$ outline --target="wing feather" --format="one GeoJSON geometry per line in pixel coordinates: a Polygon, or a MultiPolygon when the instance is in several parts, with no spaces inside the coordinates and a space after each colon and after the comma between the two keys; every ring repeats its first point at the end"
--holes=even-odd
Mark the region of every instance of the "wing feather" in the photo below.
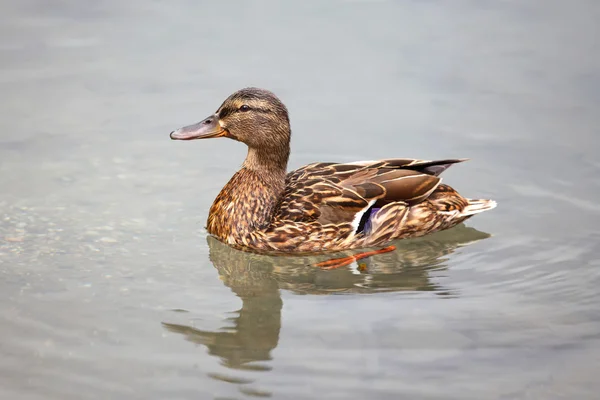
{"type": "Polygon", "coordinates": [[[286,190],[280,201],[277,218],[305,222],[317,221],[323,224],[355,223],[371,207],[380,207],[392,203],[403,203],[403,207],[423,201],[437,188],[441,181],[438,175],[453,164],[464,161],[464,159],[430,160],[408,159],[387,159],[375,161],[363,161],[351,163],[315,163],[307,165],[289,173],[286,179],[286,190]]]}

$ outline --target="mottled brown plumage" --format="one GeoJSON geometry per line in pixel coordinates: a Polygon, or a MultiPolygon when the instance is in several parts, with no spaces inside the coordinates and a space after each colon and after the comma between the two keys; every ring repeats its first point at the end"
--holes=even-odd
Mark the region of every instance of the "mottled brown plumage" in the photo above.
{"type": "Polygon", "coordinates": [[[432,161],[412,159],[392,159],[341,164],[337,163],[313,163],[286,174],[291,131],[287,109],[275,95],[263,89],[247,88],[230,95],[214,114],[197,124],[182,128],[171,133],[171,139],[186,140],[216,137],[228,137],[248,145],[248,154],[241,168],[222,189],[210,209],[207,225],[208,232],[224,242],[236,247],[261,252],[308,253],[383,246],[395,239],[416,237],[455,226],[475,214],[495,207],[495,201],[466,199],[449,186],[441,184],[438,175],[453,164],[465,160],[453,159],[432,161]]]}

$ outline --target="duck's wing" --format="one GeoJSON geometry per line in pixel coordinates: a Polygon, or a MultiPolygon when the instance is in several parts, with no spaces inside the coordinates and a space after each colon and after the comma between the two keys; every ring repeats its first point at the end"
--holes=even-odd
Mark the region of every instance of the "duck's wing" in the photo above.
{"type": "Polygon", "coordinates": [[[317,221],[322,224],[351,224],[358,227],[362,216],[372,206],[381,206],[394,202],[406,205],[415,204],[424,200],[434,191],[442,180],[437,176],[451,165],[465,160],[460,159],[440,160],[435,161],[411,159],[389,159],[374,161],[364,161],[349,163],[316,163],[305,166],[289,173],[286,179],[286,189],[279,205],[278,218],[284,220],[307,222],[317,221]]]}

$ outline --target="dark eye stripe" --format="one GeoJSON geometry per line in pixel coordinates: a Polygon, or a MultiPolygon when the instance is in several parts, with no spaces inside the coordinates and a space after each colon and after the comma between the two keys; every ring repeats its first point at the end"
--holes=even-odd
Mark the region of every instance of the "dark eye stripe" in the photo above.
{"type": "MultiPolygon", "coordinates": [[[[220,118],[224,118],[227,116],[236,112],[245,112],[242,110],[237,109],[226,107],[228,108],[224,108],[219,111],[219,116],[220,118]]],[[[271,113],[272,111],[268,109],[264,108],[256,108],[252,107],[247,111],[251,111],[261,113],[271,113]]]]}
{"type": "Polygon", "coordinates": [[[257,112],[264,113],[270,113],[271,111],[272,110],[261,108],[255,108],[251,109],[257,112]]]}
{"type": "Polygon", "coordinates": [[[220,110],[219,113],[218,112],[220,118],[224,118],[232,113],[235,110],[233,110],[229,108],[224,108],[220,110]]]}

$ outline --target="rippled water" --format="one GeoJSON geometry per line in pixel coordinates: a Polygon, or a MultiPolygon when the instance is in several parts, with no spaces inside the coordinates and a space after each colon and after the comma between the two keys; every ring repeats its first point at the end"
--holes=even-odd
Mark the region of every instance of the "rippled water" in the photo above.
{"type": "Polygon", "coordinates": [[[599,147],[600,106],[599,5],[593,1],[399,1],[261,2],[229,3],[114,1],[85,2],[28,0],[0,4],[0,188],[0,399],[237,399],[259,397],[302,399],[424,398],[429,399],[597,399],[600,364],[600,210],[599,147]],[[469,156],[472,161],[450,168],[443,178],[467,196],[497,199],[499,208],[469,220],[467,225],[416,240],[398,241],[397,250],[336,271],[321,271],[309,266],[319,258],[261,256],[237,252],[207,237],[203,227],[211,201],[240,164],[246,149],[232,141],[171,142],[169,131],[212,114],[230,92],[250,84],[274,90],[290,108],[293,131],[291,169],[313,161],[346,161],[392,157],[440,158],[469,156]]]}

